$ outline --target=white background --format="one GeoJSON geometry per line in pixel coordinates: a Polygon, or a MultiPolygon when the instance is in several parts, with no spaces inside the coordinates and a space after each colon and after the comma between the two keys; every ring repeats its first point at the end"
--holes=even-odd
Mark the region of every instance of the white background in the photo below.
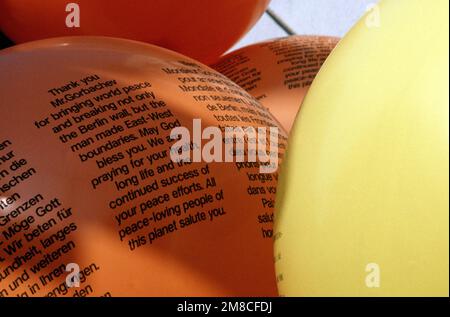
{"type": "MultiPolygon", "coordinates": [[[[376,3],[378,0],[272,0],[269,7],[292,28],[297,34],[312,35],[329,35],[342,37],[358,20],[365,12],[369,4],[376,3]]],[[[281,28],[277,26],[267,14],[264,14],[260,20],[246,36],[238,42],[234,49],[268,39],[284,36],[287,35],[281,28]]]]}

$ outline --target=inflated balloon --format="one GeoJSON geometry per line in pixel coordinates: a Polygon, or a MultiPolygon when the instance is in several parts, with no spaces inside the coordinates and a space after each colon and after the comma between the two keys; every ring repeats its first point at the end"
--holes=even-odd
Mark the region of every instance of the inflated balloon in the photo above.
{"type": "Polygon", "coordinates": [[[191,0],[187,1],[177,0],[137,0],[131,1],[81,0],[70,2],[63,0],[42,1],[28,0],[1,0],[0,5],[0,29],[13,40],[17,43],[59,36],[86,35],[95,35],[119,37],[147,42],[174,50],[204,62],[213,62],[236,42],[253,26],[263,13],[270,0],[191,0]]]}
{"type": "MultiPolygon", "coordinates": [[[[276,158],[238,161],[221,162],[218,154],[223,141],[220,127],[275,127],[265,134],[276,144],[276,123],[271,115],[248,94],[222,75],[186,57],[164,49],[133,41],[93,37],[72,37],[28,43],[0,51],[0,107],[1,111],[0,140],[0,291],[2,295],[55,296],[211,296],[277,295],[273,260],[272,225],[276,173],[260,172],[261,164],[276,163],[276,158]],[[81,274],[79,287],[72,287],[79,268],[81,274]]],[[[279,156],[283,150],[286,134],[279,128],[279,156]]],[[[277,152],[275,145],[267,145],[266,150],[277,152]]]]}
{"type": "Polygon", "coordinates": [[[222,57],[213,67],[242,87],[270,110],[270,111],[283,126],[289,132],[305,95],[321,66],[340,39],[333,37],[311,36],[290,36],[245,47],[222,57]]]}
{"type": "Polygon", "coordinates": [[[275,257],[279,293],[289,296],[449,296],[449,28],[449,1],[391,0],[380,2],[341,42],[324,64],[308,93],[292,131],[280,181],[276,205],[275,257]]]}

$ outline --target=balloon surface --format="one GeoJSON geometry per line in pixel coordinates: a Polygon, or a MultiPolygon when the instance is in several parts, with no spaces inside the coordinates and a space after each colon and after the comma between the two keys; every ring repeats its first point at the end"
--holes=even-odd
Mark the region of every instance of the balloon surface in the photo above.
{"type": "Polygon", "coordinates": [[[28,0],[1,0],[0,5],[0,29],[16,43],[61,36],[84,35],[110,36],[142,41],[171,49],[206,63],[213,62],[243,36],[256,22],[264,12],[271,0],[191,0],[187,1],[179,0],[135,0],[131,1],[81,0],[75,1],[78,7],[68,6],[69,1],[61,0],[44,1],[28,0]]]}
{"type": "Polygon", "coordinates": [[[224,56],[212,67],[228,77],[256,98],[262,105],[266,106],[287,131],[290,131],[296,115],[299,110],[304,97],[321,66],[338,42],[340,38],[320,36],[290,36],[247,46],[224,56]]]}
{"type": "Polygon", "coordinates": [[[275,257],[279,294],[290,296],[449,296],[449,290],[449,12],[449,1],[387,0],[376,6],[344,37],[324,64],[308,93],[292,130],[281,174],[276,204],[275,236],[275,257]]]}
{"type": "MultiPolygon", "coordinates": [[[[276,121],[256,100],[221,74],[180,54],[147,44],[120,39],[89,37],[69,37],[28,43],[0,51],[0,121],[0,291],[2,295],[61,296],[275,296],[276,286],[273,259],[272,224],[277,173],[261,173],[257,162],[222,162],[214,157],[208,161],[209,152],[218,153],[223,142],[221,133],[213,139],[203,128],[234,127],[277,127],[276,121]],[[66,280],[77,268],[81,270],[80,287],[69,288],[66,280]],[[192,163],[175,159],[182,149],[189,154],[192,163]],[[195,153],[201,153],[202,159],[196,160],[195,153]],[[214,139],[216,147],[207,149],[214,139]]],[[[279,149],[271,145],[269,149],[282,154],[287,134],[279,128],[279,149]]]]}

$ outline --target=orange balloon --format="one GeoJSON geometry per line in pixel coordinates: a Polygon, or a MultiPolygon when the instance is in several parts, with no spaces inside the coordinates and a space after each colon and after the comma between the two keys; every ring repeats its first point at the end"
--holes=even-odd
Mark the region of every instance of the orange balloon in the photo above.
{"type": "Polygon", "coordinates": [[[323,63],[338,42],[340,38],[320,36],[290,36],[244,47],[221,58],[213,67],[218,71],[227,76],[251,94],[269,109],[287,131],[291,129],[295,117],[312,82],[323,63]]]}
{"type": "MultiPolygon", "coordinates": [[[[189,58],[155,46],[127,40],[91,37],[68,37],[32,42],[0,51],[0,137],[0,295],[63,296],[275,296],[276,288],[273,259],[272,224],[277,173],[261,174],[257,163],[206,161],[187,163],[175,163],[171,155],[179,152],[170,136],[175,128],[186,127],[191,135],[191,142],[182,144],[187,149],[205,149],[207,136],[199,141],[193,119],[200,118],[202,127],[234,126],[277,127],[275,120],[257,101],[221,74],[189,58]],[[78,267],[81,271],[79,288],[68,288],[66,280],[78,267]]],[[[284,151],[286,133],[280,128],[279,154],[284,151]]]]}
{"type": "Polygon", "coordinates": [[[66,13],[66,6],[71,1],[59,0],[46,1],[26,0],[0,0],[0,29],[8,36],[17,43],[59,36],[86,35],[96,35],[118,37],[142,41],[174,50],[206,63],[213,62],[243,36],[256,22],[264,12],[270,0],[191,0],[187,1],[179,0],[138,0],[130,1],[82,0],[74,1],[79,7],[79,27],[67,27],[66,20],[72,25],[77,21],[72,14],[76,8],[68,7],[66,13]]]}

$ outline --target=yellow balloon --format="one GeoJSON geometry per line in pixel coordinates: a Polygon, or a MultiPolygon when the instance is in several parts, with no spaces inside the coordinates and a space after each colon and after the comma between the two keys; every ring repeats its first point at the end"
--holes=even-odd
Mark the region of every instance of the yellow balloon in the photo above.
{"type": "Polygon", "coordinates": [[[324,65],[308,93],[292,131],[280,181],[276,207],[275,257],[279,292],[287,296],[449,296],[449,22],[449,2],[445,0],[386,0],[374,7],[341,42],[324,65]]]}

